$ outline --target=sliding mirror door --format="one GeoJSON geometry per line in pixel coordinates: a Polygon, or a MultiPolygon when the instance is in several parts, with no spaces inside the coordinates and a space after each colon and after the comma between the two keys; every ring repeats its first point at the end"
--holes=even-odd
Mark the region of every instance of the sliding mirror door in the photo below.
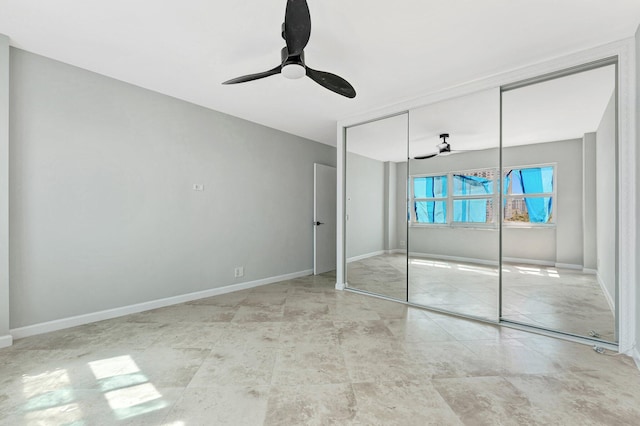
{"type": "Polygon", "coordinates": [[[603,63],[600,67],[535,83],[503,88],[502,98],[504,199],[502,306],[501,320],[612,342],[617,341],[616,322],[617,276],[617,222],[616,65],[603,63]]]}
{"type": "Polygon", "coordinates": [[[407,208],[406,199],[408,128],[407,113],[348,128],[346,132],[346,223],[347,285],[351,288],[381,295],[403,301],[407,301],[407,269],[406,250],[407,208]]]}
{"type": "Polygon", "coordinates": [[[499,89],[492,89],[430,105],[410,111],[410,132],[408,193],[410,210],[408,231],[409,251],[409,302],[440,310],[494,321],[498,321],[499,271],[499,142],[499,89]]]}

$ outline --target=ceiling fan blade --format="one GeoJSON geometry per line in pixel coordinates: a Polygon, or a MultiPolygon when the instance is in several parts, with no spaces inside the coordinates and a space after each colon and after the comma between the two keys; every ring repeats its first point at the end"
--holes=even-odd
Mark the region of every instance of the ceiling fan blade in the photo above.
{"type": "Polygon", "coordinates": [[[322,86],[336,93],[349,98],[353,98],[357,95],[355,89],[345,80],[337,75],[322,71],[313,70],[307,66],[306,69],[306,75],[322,86]]]}
{"type": "Polygon", "coordinates": [[[246,82],[255,80],[267,77],[281,72],[281,65],[280,65],[270,70],[264,72],[247,75],[239,77],[221,83],[227,85],[230,84],[234,84],[246,82]]]}
{"type": "Polygon", "coordinates": [[[430,154],[422,156],[418,156],[414,157],[415,160],[419,160],[432,158],[437,156],[439,154],[437,153],[432,153],[434,154],[430,154]]]}
{"type": "Polygon", "coordinates": [[[308,5],[306,0],[288,0],[285,13],[284,32],[285,39],[288,51],[290,56],[300,55],[307,44],[309,40],[311,31],[311,20],[308,5]]]}

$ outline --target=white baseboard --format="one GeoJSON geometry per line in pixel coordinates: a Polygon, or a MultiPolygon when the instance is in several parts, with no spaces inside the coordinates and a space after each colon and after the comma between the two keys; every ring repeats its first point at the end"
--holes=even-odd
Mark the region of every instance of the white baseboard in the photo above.
{"type": "Polygon", "coordinates": [[[507,263],[527,264],[531,265],[544,266],[554,267],[556,266],[555,262],[551,261],[540,260],[520,258],[510,257],[503,257],[503,261],[507,263]]]}
{"type": "Polygon", "coordinates": [[[583,265],[573,264],[559,263],[555,263],[555,267],[557,268],[568,269],[577,270],[581,270],[583,269],[583,265]]]}
{"type": "Polygon", "coordinates": [[[640,352],[636,347],[633,351],[632,356],[638,368],[640,369],[640,352]]]}
{"type": "Polygon", "coordinates": [[[350,263],[356,261],[362,260],[368,258],[377,256],[385,254],[387,252],[384,250],[380,250],[382,251],[378,251],[352,257],[351,257],[347,259],[347,263],[350,263]]]}
{"type": "Polygon", "coordinates": [[[483,259],[470,258],[454,256],[416,252],[410,252],[408,256],[413,257],[438,260],[444,260],[449,261],[470,263],[486,265],[494,266],[498,266],[498,261],[487,260],[483,259]]]}
{"type": "Polygon", "coordinates": [[[385,250],[385,253],[388,254],[405,254],[406,252],[406,250],[404,249],[393,249],[389,250],[385,250]]]}
{"type": "MultiPolygon", "coordinates": [[[[223,294],[257,287],[269,284],[310,275],[313,275],[313,269],[302,271],[241,283],[170,297],[102,311],[65,318],[18,328],[10,330],[13,339],[17,339],[59,330],[95,322],[150,310],[223,294]]],[[[0,348],[2,342],[0,337],[0,348]]]]}
{"type": "Polygon", "coordinates": [[[345,283],[340,283],[336,282],[335,287],[336,290],[344,290],[346,288],[347,284],[345,283]]]}
{"type": "Polygon", "coordinates": [[[596,273],[596,275],[597,281],[603,293],[614,316],[615,316],[615,305],[613,299],[613,298],[609,292],[599,273],[596,273]]]}
{"type": "Polygon", "coordinates": [[[13,337],[10,335],[6,335],[4,336],[0,336],[0,348],[5,348],[13,345],[13,337]]]}
{"type": "Polygon", "coordinates": [[[586,274],[596,275],[598,271],[596,269],[584,268],[583,267],[582,272],[586,274]]]}

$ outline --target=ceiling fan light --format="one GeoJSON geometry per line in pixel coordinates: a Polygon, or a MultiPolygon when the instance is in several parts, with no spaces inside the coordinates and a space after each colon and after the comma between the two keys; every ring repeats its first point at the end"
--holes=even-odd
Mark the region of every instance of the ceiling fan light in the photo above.
{"type": "Polygon", "coordinates": [[[288,64],[283,66],[281,72],[283,76],[289,79],[298,79],[303,77],[306,73],[305,67],[299,64],[288,64]]]}

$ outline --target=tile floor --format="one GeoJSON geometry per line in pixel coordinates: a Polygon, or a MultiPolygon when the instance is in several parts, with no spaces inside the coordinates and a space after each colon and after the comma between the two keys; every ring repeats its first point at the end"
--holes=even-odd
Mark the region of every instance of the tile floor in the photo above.
{"type": "MultiPolygon", "coordinates": [[[[522,264],[503,264],[503,319],[584,336],[588,336],[591,331],[596,332],[602,340],[615,342],[615,317],[594,275],[568,269],[522,264]]],[[[497,267],[460,262],[412,258],[409,263],[409,301],[416,304],[493,320],[497,320],[498,280],[497,267]]],[[[405,254],[375,256],[348,264],[347,278],[348,286],[402,300],[407,300],[406,277],[407,269],[405,254]]]]}
{"type": "Polygon", "coordinates": [[[640,372],[629,357],[597,354],[587,346],[442,315],[367,296],[333,290],[335,278],[329,275],[298,279],[18,340],[13,347],[0,350],[0,425],[234,425],[533,425],[638,425],[640,417],[640,372]]]}

